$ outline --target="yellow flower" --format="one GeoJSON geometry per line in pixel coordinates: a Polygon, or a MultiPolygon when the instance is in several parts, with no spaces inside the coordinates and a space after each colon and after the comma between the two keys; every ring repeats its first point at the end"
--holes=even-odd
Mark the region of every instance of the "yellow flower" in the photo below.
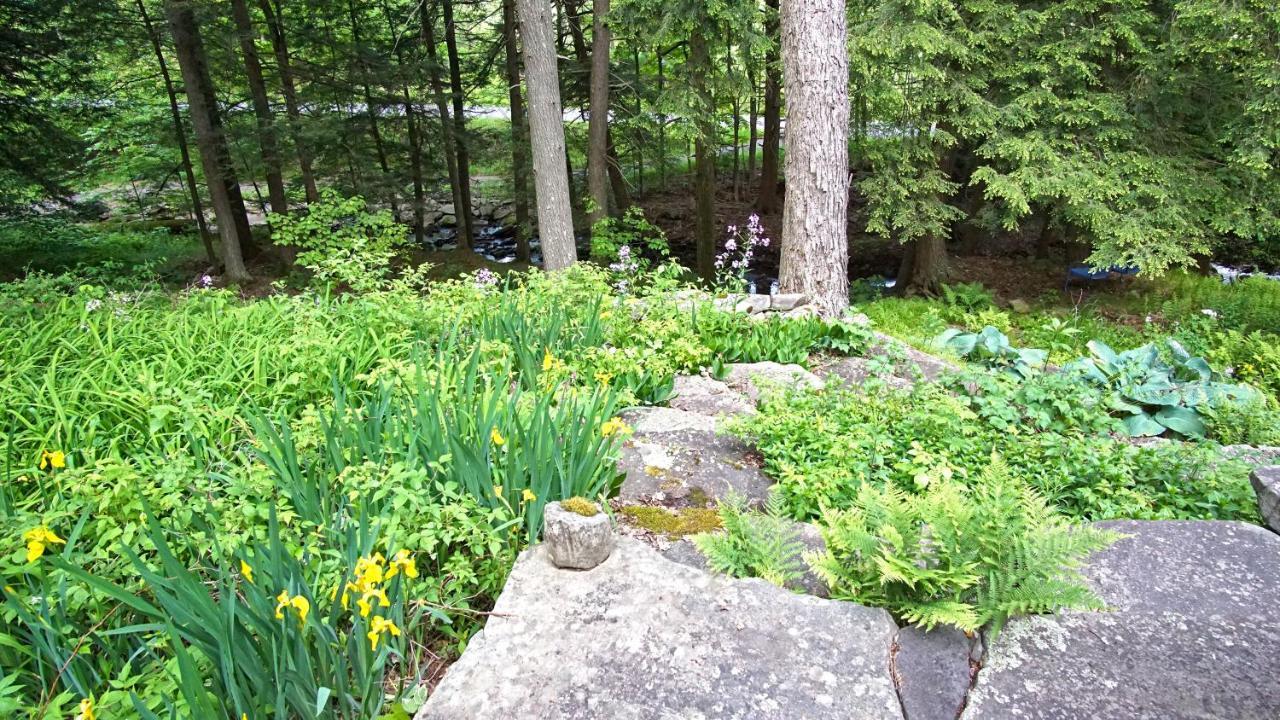
{"type": "Polygon", "coordinates": [[[372,608],[367,595],[357,598],[357,604],[359,611],[360,617],[368,617],[371,612],[372,608]]]}
{"type": "Polygon", "coordinates": [[[40,470],[65,468],[65,454],[61,451],[43,451],[41,457],[39,465],[40,470]]]}
{"type": "Polygon", "coordinates": [[[290,603],[298,615],[300,624],[305,624],[308,615],[310,610],[310,604],[308,599],[300,595],[292,598],[290,603]]]}
{"type": "Polygon", "coordinates": [[[43,525],[24,532],[23,538],[27,545],[27,563],[33,562],[41,557],[49,544],[64,544],[66,542],[43,525]]]}
{"type": "Polygon", "coordinates": [[[95,720],[94,704],[92,698],[84,698],[79,704],[79,713],[77,716],[76,720],[95,720]]]}
{"type": "Polygon", "coordinates": [[[494,445],[501,446],[505,444],[506,442],[505,438],[501,435],[496,427],[491,430],[491,439],[494,445]]]}
{"type": "Polygon", "coordinates": [[[279,620],[284,620],[283,609],[290,605],[290,596],[286,590],[282,590],[277,597],[277,605],[275,611],[275,618],[279,620]]]}
{"type": "Polygon", "coordinates": [[[253,576],[253,569],[242,558],[240,561],[240,571],[245,580],[250,583],[254,583],[253,576]]]}
{"type": "Polygon", "coordinates": [[[612,374],[602,371],[597,371],[594,375],[595,379],[599,384],[608,385],[613,377],[612,374]]]}
{"type": "Polygon", "coordinates": [[[555,359],[548,349],[544,351],[544,357],[542,363],[542,371],[550,371],[554,365],[555,359]]]}
{"type": "Polygon", "coordinates": [[[623,434],[630,433],[632,429],[623,421],[617,417],[613,417],[601,425],[601,433],[603,437],[610,437],[616,434],[623,434]]]}
{"type": "Polygon", "coordinates": [[[531,502],[536,501],[537,497],[530,489],[526,488],[522,492],[522,500],[525,502],[531,502]]]}
{"type": "Polygon", "coordinates": [[[503,486],[499,485],[494,485],[493,491],[495,498],[501,498],[503,494],[503,486]]]}
{"type": "Polygon", "coordinates": [[[403,571],[408,578],[414,578],[418,577],[418,572],[415,561],[411,556],[408,550],[399,550],[390,562],[390,567],[386,576],[388,580],[400,572],[403,571]]]}
{"type": "Polygon", "coordinates": [[[371,644],[371,650],[376,650],[382,634],[388,633],[394,636],[400,636],[401,632],[394,622],[385,618],[376,615],[371,622],[370,629],[366,635],[371,644]]]}

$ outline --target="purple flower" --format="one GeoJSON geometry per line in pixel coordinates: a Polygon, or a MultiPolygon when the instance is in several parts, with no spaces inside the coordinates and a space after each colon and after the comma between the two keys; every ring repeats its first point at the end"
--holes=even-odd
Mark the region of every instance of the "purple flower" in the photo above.
{"type": "Polygon", "coordinates": [[[477,288],[484,289],[498,284],[498,276],[487,268],[482,268],[476,272],[474,279],[474,283],[477,288]]]}
{"type": "Polygon", "coordinates": [[[198,279],[197,284],[201,287],[207,289],[213,286],[213,278],[208,274],[204,274],[198,279]]]}

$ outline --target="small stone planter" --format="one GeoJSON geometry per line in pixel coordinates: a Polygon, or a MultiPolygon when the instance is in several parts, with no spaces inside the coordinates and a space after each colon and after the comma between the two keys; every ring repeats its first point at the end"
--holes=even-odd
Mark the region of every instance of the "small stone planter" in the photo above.
{"type": "Polygon", "coordinates": [[[546,505],[544,512],[543,540],[550,560],[556,567],[568,569],[587,570],[595,567],[606,560],[612,552],[616,542],[609,516],[592,502],[573,498],[569,503],[574,510],[566,510],[560,502],[553,502],[546,505]],[[594,509],[594,514],[584,514],[594,509]]]}

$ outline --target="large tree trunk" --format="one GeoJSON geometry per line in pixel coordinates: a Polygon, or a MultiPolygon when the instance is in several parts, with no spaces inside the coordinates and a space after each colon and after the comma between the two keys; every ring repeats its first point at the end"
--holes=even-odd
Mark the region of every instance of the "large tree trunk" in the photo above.
{"type": "Polygon", "coordinates": [[[233,282],[243,282],[250,279],[241,254],[241,237],[227,186],[238,187],[217,107],[212,101],[215,94],[191,0],[166,0],[166,13],[184,81],[188,104],[222,244],[222,259],[226,278],[233,282]]]}
{"type": "Polygon", "coordinates": [[[714,103],[709,84],[711,62],[707,40],[701,29],[695,29],[689,40],[689,70],[691,78],[690,84],[698,102],[697,133],[695,143],[695,238],[697,253],[697,269],[699,276],[708,281],[713,280],[715,275],[714,261],[715,251],[715,164],[716,143],[714,117],[714,103]]]}
{"type": "Polygon", "coordinates": [[[761,165],[761,176],[757,204],[758,209],[763,213],[774,212],[777,207],[778,161],[781,123],[780,119],[781,105],[780,61],[777,41],[779,33],[779,0],[766,0],[765,36],[771,43],[765,54],[764,63],[765,88],[764,93],[764,123],[761,165]]]}
{"type": "Polygon", "coordinates": [[[757,86],[754,70],[752,68],[752,59],[748,58],[747,62],[748,80],[751,89],[749,99],[749,144],[747,164],[747,182],[749,183],[754,176],[756,165],[759,114],[757,86]]]}
{"type": "Polygon", "coordinates": [[[564,133],[553,25],[553,11],[549,0],[518,0],[517,4],[525,62],[530,128],[539,229],[541,239],[545,270],[558,270],[576,263],[577,255],[570,208],[564,133]]]}
{"type": "Polygon", "coordinates": [[[786,97],[788,101],[788,126],[786,149],[787,196],[784,205],[780,278],[781,292],[804,294],[821,313],[832,317],[848,307],[848,265],[847,214],[849,178],[848,165],[848,68],[845,6],[843,0],[786,0],[781,12],[781,39],[786,97]]]}
{"type": "Polygon", "coordinates": [[[217,259],[206,221],[194,173],[185,131],[175,90],[161,44],[159,34],[154,26],[142,0],[137,0],[137,5],[146,32],[155,54],[167,95],[186,184],[191,202],[193,219],[196,224],[210,264],[217,264],[217,259]]]}
{"type": "Polygon", "coordinates": [[[455,211],[463,206],[462,183],[459,177],[455,148],[454,127],[450,117],[449,105],[444,89],[434,30],[434,21],[424,5],[421,11],[421,34],[428,56],[428,76],[440,120],[441,138],[455,211]]]}
{"type": "Polygon", "coordinates": [[[588,157],[588,191],[592,202],[588,215],[588,222],[591,226],[609,214],[608,142],[610,48],[611,38],[606,19],[609,9],[609,0],[593,0],[593,34],[590,77],[590,99],[588,157]]]}
{"type": "MultiPolygon", "coordinates": [[[[590,79],[589,94],[594,95],[596,74],[594,54],[598,35],[593,36],[592,56],[588,56],[580,18],[579,5],[576,0],[565,0],[564,4],[567,12],[568,27],[575,53],[583,75],[590,79]]],[[[631,202],[627,185],[621,171],[622,165],[615,146],[611,130],[606,122],[606,136],[605,143],[606,161],[604,165],[607,172],[610,189],[613,193],[613,205],[618,210],[622,210],[630,206],[631,202]]],[[[606,51],[606,65],[605,82],[608,83],[608,54],[606,51]]],[[[590,161],[588,167],[588,187],[590,195],[590,161]]],[[[602,22],[600,15],[596,13],[596,23],[602,22]]],[[[607,15],[608,2],[605,2],[605,14],[607,15]]],[[[606,25],[604,32],[609,32],[606,25]]]]}
{"type": "Polygon", "coordinates": [[[452,101],[456,158],[461,205],[455,208],[459,232],[459,248],[468,249],[473,246],[475,229],[471,205],[470,170],[469,163],[469,141],[467,135],[464,108],[465,99],[463,90],[453,11],[453,0],[443,0],[442,5],[446,45],[448,57],[452,101]]]}
{"type": "Polygon", "coordinates": [[[258,55],[252,20],[245,0],[232,0],[233,18],[236,28],[257,123],[259,146],[268,185],[268,194],[272,213],[286,213],[288,202],[284,184],[273,114],[267,93],[261,65],[258,55]]]}
{"type": "Polygon", "coordinates": [[[528,262],[531,256],[529,241],[530,226],[528,184],[529,160],[528,155],[529,151],[526,122],[521,84],[514,0],[503,0],[503,25],[505,52],[505,69],[508,86],[511,128],[513,201],[515,210],[517,257],[520,261],[528,262]]]}
{"type": "Polygon", "coordinates": [[[265,17],[276,60],[284,97],[290,135],[298,158],[307,201],[312,204],[318,200],[318,191],[312,166],[312,160],[301,129],[301,117],[295,82],[293,75],[290,56],[280,14],[274,10],[270,0],[259,0],[259,6],[265,17]]]}
{"type": "MultiPolygon", "coordinates": [[[[415,241],[420,247],[425,244],[424,210],[425,192],[423,176],[422,147],[417,111],[408,82],[402,84],[402,106],[406,119],[406,126],[409,144],[411,178],[413,190],[413,226],[415,241]]],[[[394,36],[398,33],[397,21],[387,2],[383,0],[381,4],[389,32],[394,36]]],[[[403,44],[396,42],[394,50],[398,69],[402,71],[406,66],[403,44]]]]}

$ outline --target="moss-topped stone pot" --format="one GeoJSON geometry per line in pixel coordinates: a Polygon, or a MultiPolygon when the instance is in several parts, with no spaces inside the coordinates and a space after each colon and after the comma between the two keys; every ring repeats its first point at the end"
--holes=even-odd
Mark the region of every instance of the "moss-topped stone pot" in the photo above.
{"type": "Polygon", "coordinates": [[[595,503],[581,498],[572,498],[566,501],[549,503],[544,510],[543,540],[546,546],[548,559],[557,567],[566,569],[587,570],[594,568],[609,557],[615,546],[615,539],[610,518],[595,503]]]}

